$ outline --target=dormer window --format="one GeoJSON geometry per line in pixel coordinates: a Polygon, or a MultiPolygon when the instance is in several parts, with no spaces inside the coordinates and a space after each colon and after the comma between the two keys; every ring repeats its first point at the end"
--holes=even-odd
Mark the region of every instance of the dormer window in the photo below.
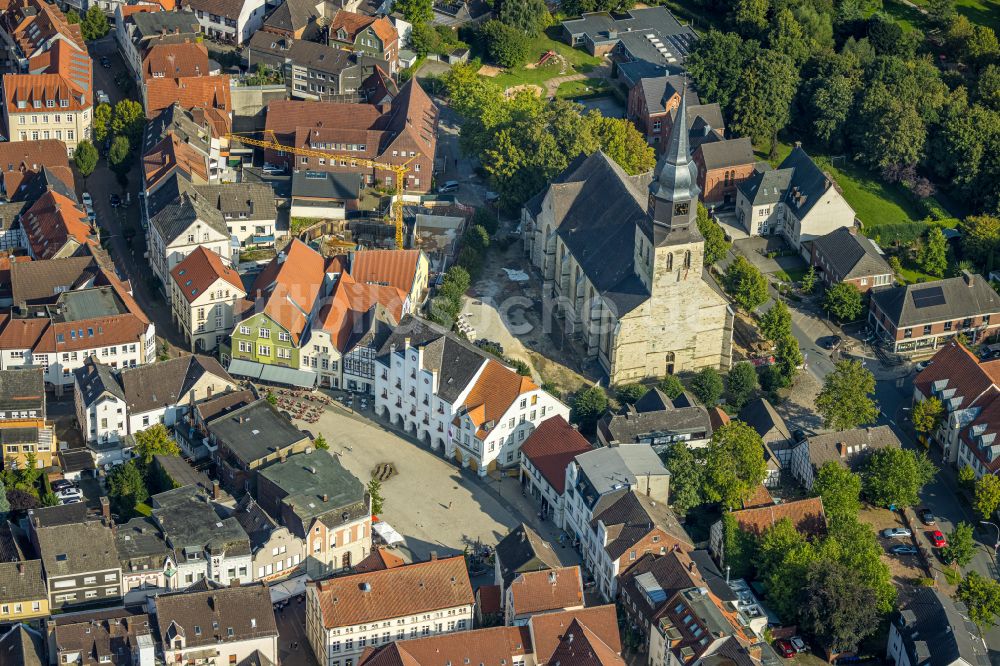
{"type": "Polygon", "coordinates": [[[19,100],[17,103],[17,108],[22,109],[28,108],[27,107],[27,102],[23,100],[19,100]]]}
{"type": "Polygon", "coordinates": [[[49,108],[54,108],[55,104],[55,100],[46,100],[46,107],[49,108]]]}
{"type": "Polygon", "coordinates": [[[69,100],[65,99],[61,99],[60,102],[60,107],[64,108],[68,108],[69,106],[69,100]]]}
{"type": "Polygon", "coordinates": [[[41,101],[39,100],[34,100],[33,103],[33,107],[37,109],[41,108],[42,106],[41,101]]]}

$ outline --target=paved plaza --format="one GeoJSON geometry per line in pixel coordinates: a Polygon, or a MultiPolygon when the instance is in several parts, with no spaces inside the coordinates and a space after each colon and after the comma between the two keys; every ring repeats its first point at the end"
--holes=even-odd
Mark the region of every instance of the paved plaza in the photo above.
{"type": "Polygon", "coordinates": [[[520,522],[526,522],[551,542],[565,564],[579,564],[579,556],[570,546],[561,547],[558,542],[562,532],[549,521],[541,522],[532,500],[522,495],[518,479],[493,477],[482,479],[392,429],[369,411],[363,414],[351,411],[337,403],[325,409],[318,422],[310,424],[296,420],[296,425],[318,436],[321,432],[344,466],[366,484],[376,466],[388,463],[394,466],[396,473],[382,484],[384,507],[380,518],[388,523],[406,539],[406,544],[396,550],[409,561],[427,559],[433,550],[440,556],[459,553],[476,543],[493,546],[520,522]]]}

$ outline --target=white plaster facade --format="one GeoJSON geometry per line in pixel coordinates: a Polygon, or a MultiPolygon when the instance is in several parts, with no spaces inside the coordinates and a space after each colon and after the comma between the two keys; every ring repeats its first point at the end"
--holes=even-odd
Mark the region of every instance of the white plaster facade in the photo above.
{"type": "Polygon", "coordinates": [[[202,247],[219,255],[227,265],[232,265],[234,253],[230,237],[201,220],[195,220],[171,240],[163,238],[157,224],[151,223],[148,230],[148,258],[154,273],[162,283],[168,299],[171,298],[172,291],[169,286],[171,281],[170,273],[174,267],[198,247],[202,247]]]}
{"type": "Polygon", "coordinates": [[[235,323],[233,313],[236,302],[242,300],[246,294],[245,290],[237,288],[224,278],[217,278],[208,289],[190,300],[184,296],[183,287],[171,273],[170,286],[171,295],[170,299],[173,322],[181,329],[193,352],[200,353],[210,352],[218,348],[220,343],[227,341],[235,323]]]}

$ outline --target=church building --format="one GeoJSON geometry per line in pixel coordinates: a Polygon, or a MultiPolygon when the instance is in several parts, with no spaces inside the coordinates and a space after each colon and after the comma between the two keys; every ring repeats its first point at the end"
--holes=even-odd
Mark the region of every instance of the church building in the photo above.
{"type": "Polygon", "coordinates": [[[526,252],[542,275],[545,322],[556,335],[563,334],[581,344],[590,359],[596,358],[613,384],[711,367],[727,371],[731,360],[733,313],[726,298],[705,280],[703,264],[704,240],[696,224],[698,195],[697,168],[691,154],[686,126],[686,100],[682,100],[667,146],[653,172],[631,177],[602,151],[575,159],[547,188],[526,203],[522,213],[526,252]]]}

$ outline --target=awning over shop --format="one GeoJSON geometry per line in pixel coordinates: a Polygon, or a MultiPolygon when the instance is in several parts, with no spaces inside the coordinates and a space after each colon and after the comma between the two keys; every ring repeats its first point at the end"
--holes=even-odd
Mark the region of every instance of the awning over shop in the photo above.
{"type": "Polygon", "coordinates": [[[264,365],[259,377],[262,382],[270,382],[307,388],[312,388],[315,386],[317,375],[312,372],[277,366],[264,365]]]}
{"type": "Polygon", "coordinates": [[[253,379],[259,379],[262,371],[265,366],[259,363],[238,359],[233,359],[230,363],[228,371],[231,375],[236,375],[253,379]]]}

